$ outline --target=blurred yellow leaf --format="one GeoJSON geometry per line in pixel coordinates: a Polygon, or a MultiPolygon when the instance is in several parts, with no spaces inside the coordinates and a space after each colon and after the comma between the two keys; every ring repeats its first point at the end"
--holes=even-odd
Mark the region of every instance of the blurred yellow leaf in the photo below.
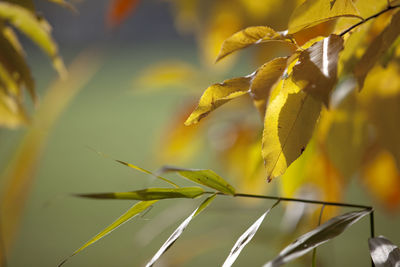
{"type": "Polygon", "coordinates": [[[11,24],[26,35],[47,53],[52,60],[55,69],[57,70],[61,77],[65,77],[66,71],[63,62],[61,58],[58,54],[58,48],[56,44],[52,38],[50,34],[50,27],[47,22],[43,18],[39,18],[33,13],[29,10],[17,5],[9,3],[0,2],[0,17],[11,24]]]}
{"type": "Polygon", "coordinates": [[[236,51],[247,47],[251,45],[256,44],[262,43],[270,41],[285,41],[294,45],[293,41],[286,36],[274,30],[267,26],[252,26],[238,32],[234,34],[225,40],[222,45],[221,49],[217,57],[216,61],[220,60],[226,56],[236,51]]]}
{"type": "Polygon", "coordinates": [[[4,90],[4,88],[0,87],[0,126],[5,126],[10,128],[14,128],[21,125],[27,124],[29,120],[26,113],[24,109],[14,97],[8,95],[4,90]]]}
{"type": "Polygon", "coordinates": [[[400,203],[400,170],[393,157],[391,154],[384,150],[376,152],[372,158],[370,155],[370,159],[366,161],[362,169],[361,179],[367,188],[375,198],[389,210],[393,210],[399,207],[400,203]]]}
{"type": "Polygon", "coordinates": [[[375,64],[383,55],[391,45],[396,39],[400,33],[400,12],[397,12],[392,18],[391,22],[375,39],[370,45],[354,68],[354,75],[356,76],[359,86],[360,91],[363,87],[365,78],[370,70],[372,69],[375,64]]]}
{"type": "Polygon", "coordinates": [[[382,146],[392,153],[398,166],[400,166],[400,140],[399,129],[400,107],[400,79],[399,75],[400,71],[400,67],[396,62],[391,62],[386,69],[379,66],[376,66],[367,77],[363,91],[359,95],[362,107],[368,119],[373,126],[379,142],[382,146]]]}
{"type": "Polygon", "coordinates": [[[197,123],[215,109],[229,101],[240,96],[247,94],[249,91],[251,79],[251,76],[245,76],[247,77],[242,77],[226,80],[222,83],[219,83],[212,85],[206,89],[200,99],[197,107],[191,114],[184,124],[189,125],[197,123]]]}
{"type": "Polygon", "coordinates": [[[297,7],[292,14],[289,22],[288,33],[294,33],[306,28],[316,25],[323,22],[341,17],[354,17],[362,19],[359,15],[359,13],[354,4],[352,0],[306,0],[303,4],[297,7]]]}
{"type": "Polygon", "coordinates": [[[321,102],[306,93],[289,78],[278,85],[282,87],[276,98],[271,101],[267,108],[264,123],[262,154],[267,173],[268,180],[281,175],[285,172],[288,166],[302,154],[313,133],[315,125],[319,116],[321,109],[321,102]]]}
{"type": "Polygon", "coordinates": [[[309,48],[300,53],[298,62],[293,69],[293,79],[304,91],[321,100],[327,107],[329,104],[330,93],[337,81],[337,64],[339,52],[343,49],[343,38],[337,35],[330,35],[330,36],[314,44],[309,48]]]}

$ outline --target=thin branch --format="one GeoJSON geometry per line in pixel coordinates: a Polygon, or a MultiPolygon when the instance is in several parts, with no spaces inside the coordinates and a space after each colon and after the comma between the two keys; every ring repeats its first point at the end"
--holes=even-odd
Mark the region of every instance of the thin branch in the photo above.
{"type": "Polygon", "coordinates": [[[375,18],[393,9],[399,8],[400,7],[400,3],[399,5],[393,5],[395,6],[388,5],[387,8],[365,19],[353,25],[339,34],[341,36],[342,36],[349,32],[355,28],[374,18],[375,18]]]}
{"type": "MultiPolygon", "coordinates": [[[[281,197],[262,195],[249,194],[239,193],[238,193],[233,196],[236,197],[255,198],[264,199],[268,199],[284,201],[293,202],[299,202],[303,203],[314,204],[332,206],[345,207],[358,208],[372,210],[373,208],[374,207],[363,205],[346,203],[334,202],[322,201],[306,199],[293,198],[281,197]]],[[[231,196],[220,192],[216,194],[226,196],[231,196]]],[[[205,192],[208,194],[213,194],[216,192],[205,192]]]]}

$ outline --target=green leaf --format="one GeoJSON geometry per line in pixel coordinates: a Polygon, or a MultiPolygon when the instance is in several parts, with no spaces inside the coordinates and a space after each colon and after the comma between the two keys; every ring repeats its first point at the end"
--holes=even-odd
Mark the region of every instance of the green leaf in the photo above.
{"type": "Polygon", "coordinates": [[[280,266],[303,255],[317,247],[327,242],[333,238],[341,234],[344,230],[350,226],[355,223],[363,217],[371,212],[371,210],[363,210],[361,211],[357,211],[346,213],[331,219],[320,226],[296,239],[295,241],[282,250],[278,256],[274,259],[265,264],[264,267],[275,267],[280,266]]]}
{"type": "Polygon", "coordinates": [[[183,187],[179,188],[149,188],[141,190],[126,192],[101,193],[89,194],[79,194],[75,196],[82,197],[100,199],[117,199],[140,200],[146,201],[151,200],[165,199],[174,198],[195,198],[200,196],[204,194],[204,189],[200,187],[183,187]]]}
{"type": "Polygon", "coordinates": [[[371,238],[368,240],[371,257],[376,267],[396,267],[400,266],[400,249],[389,240],[383,236],[371,238]]]}
{"type": "Polygon", "coordinates": [[[121,164],[131,168],[139,171],[150,175],[154,177],[164,181],[172,185],[177,188],[180,187],[171,181],[165,178],[151,172],[147,170],[137,166],[130,163],[125,162],[120,160],[114,160],[117,162],[121,164]]]}
{"type": "Polygon", "coordinates": [[[156,200],[152,200],[154,201],[143,201],[139,202],[134,205],[126,212],[111,224],[86,243],[81,247],[78,249],[71,255],[60,263],[59,266],[63,265],[68,259],[80,252],[86,248],[99,240],[120,226],[147,209],[155,203],[158,201],[156,200]]]}
{"type": "Polygon", "coordinates": [[[341,17],[353,17],[362,19],[359,15],[359,13],[352,0],[335,0],[331,1],[325,0],[306,0],[305,2],[296,8],[292,14],[289,22],[288,33],[291,34],[299,31],[303,29],[308,28],[327,21],[341,17]]]}
{"type": "Polygon", "coordinates": [[[66,72],[64,64],[61,58],[58,54],[58,48],[56,44],[52,38],[50,34],[51,29],[49,23],[42,18],[38,18],[34,13],[29,10],[18,5],[13,4],[4,2],[0,2],[0,17],[11,24],[27,36],[47,53],[52,60],[54,68],[57,70],[61,77],[66,77],[66,72]]]}
{"type": "Polygon", "coordinates": [[[189,118],[185,121],[185,125],[189,125],[198,123],[201,119],[205,117],[212,111],[231,100],[246,94],[248,94],[251,81],[252,75],[242,77],[226,80],[222,83],[213,84],[207,88],[201,97],[198,105],[194,111],[190,114],[189,118]]]}
{"type": "Polygon", "coordinates": [[[278,201],[270,208],[249,227],[239,238],[235,244],[227,258],[224,263],[222,267],[230,267],[234,263],[244,247],[250,242],[256,233],[261,224],[267,215],[268,215],[272,208],[273,208],[280,202],[278,201]]]}
{"type": "Polygon", "coordinates": [[[152,258],[146,265],[146,267],[151,267],[173,244],[182,234],[192,219],[196,216],[203,210],[215,199],[216,195],[217,194],[213,194],[213,195],[207,198],[189,217],[185,219],[166,241],[152,258]]]}
{"type": "Polygon", "coordinates": [[[188,169],[166,166],[160,169],[160,173],[171,172],[176,172],[182,176],[196,183],[204,185],[226,194],[233,195],[235,194],[235,189],[226,181],[212,170],[202,169],[188,169]]]}
{"type": "Polygon", "coordinates": [[[216,61],[218,61],[230,54],[236,51],[247,47],[251,45],[256,44],[272,41],[283,41],[288,43],[294,45],[293,41],[289,37],[277,32],[271,28],[266,26],[252,26],[238,32],[234,34],[225,40],[217,57],[216,61]]]}

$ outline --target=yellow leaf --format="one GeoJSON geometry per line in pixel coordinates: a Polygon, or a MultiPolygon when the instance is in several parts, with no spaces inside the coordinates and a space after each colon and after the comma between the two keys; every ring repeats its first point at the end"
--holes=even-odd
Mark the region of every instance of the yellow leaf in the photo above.
{"type": "Polygon", "coordinates": [[[240,96],[247,94],[249,90],[252,75],[249,76],[230,79],[223,82],[212,85],[206,89],[204,93],[201,97],[199,103],[197,107],[191,114],[187,120],[186,119],[185,125],[189,125],[197,123],[215,109],[229,101],[240,96]]]}
{"type": "Polygon", "coordinates": [[[359,86],[359,90],[363,89],[364,81],[368,73],[373,67],[375,64],[383,55],[391,45],[396,39],[400,33],[400,12],[397,12],[392,18],[391,22],[375,39],[370,45],[354,68],[354,74],[357,79],[359,86]]]}
{"type": "Polygon", "coordinates": [[[343,49],[343,38],[333,34],[321,41],[317,42],[307,49],[300,53],[298,62],[293,69],[293,80],[308,93],[312,95],[316,98],[322,100],[326,106],[328,106],[330,93],[337,81],[337,65],[339,52],[343,49]]]}
{"type": "Polygon", "coordinates": [[[58,48],[56,44],[52,38],[50,34],[50,28],[47,22],[43,18],[39,18],[33,13],[29,10],[14,4],[2,2],[0,2],[0,17],[7,21],[15,27],[26,35],[47,53],[50,58],[52,59],[54,68],[57,70],[61,77],[65,77],[66,73],[65,67],[61,58],[58,54],[58,48]]]}
{"type": "Polygon", "coordinates": [[[29,120],[24,109],[20,104],[15,98],[10,96],[6,93],[2,87],[0,87],[0,126],[6,126],[4,127],[14,128],[21,125],[26,124],[29,120]]]}
{"type": "Polygon", "coordinates": [[[352,0],[306,0],[303,4],[297,7],[294,11],[290,19],[289,24],[288,34],[294,33],[306,28],[311,27],[320,23],[341,17],[354,17],[362,19],[359,15],[359,13],[354,5],[352,0]]]}
{"type": "Polygon", "coordinates": [[[400,68],[396,62],[391,62],[386,69],[379,66],[375,67],[365,81],[364,89],[359,95],[363,110],[367,116],[367,118],[372,124],[380,144],[386,149],[391,152],[400,167],[400,140],[399,129],[400,107],[400,81],[399,76],[400,68]]]}
{"type": "Polygon", "coordinates": [[[220,60],[226,56],[236,51],[247,47],[251,45],[271,41],[285,41],[294,45],[294,43],[286,36],[266,26],[252,26],[238,32],[234,34],[225,40],[222,45],[221,49],[217,57],[216,61],[220,60]]]}
{"type": "Polygon", "coordinates": [[[268,62],[263,65],[257,70],[251,83],[250,91],[250,95],[262,118],[264,118],[265,111],[270,94],[271,90],[281,77],[282,76],[287,64],[287,58],[280,57],[272,60],[268,62]]]}
{"type": "Polygon", "coordinates": [[[400,172],[392,155],[386,151],[378,149],[370,159],[366,161],[362,169],[361,179],[367,188],[374,197],[382,204],[388,209],[393,210],[400,205],[400,172]]]}
{"type": "Polygon", "coordinates": [[[265,117],[264,124],[262,154],[267,173],[268,180],[281,175],[285,172],[288,166],[302,154],[306,146],[312,135],[313,131],[321,110],[321,102],[317,100],[302,90],[289,78],[280,83],[282,87],[280,92],[272,102],[268,105],[265,117]]]}

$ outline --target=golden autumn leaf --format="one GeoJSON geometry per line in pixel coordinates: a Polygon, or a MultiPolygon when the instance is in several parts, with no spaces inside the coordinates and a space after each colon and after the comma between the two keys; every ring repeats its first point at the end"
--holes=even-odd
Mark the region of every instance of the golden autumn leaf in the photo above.
{"type": "Polygon", "coordinates": [[[197,123],[206,116],[212,111],[220,106],[233,99],[246,94],[249,92],[250,83],[251,79],[251,75],[242,77],[226,80],[222,83],[219,83],[212,85],[206,89],[204,93],[201,97],[199,103],[197,107],[191,114],[187,120],[186,119],[185,125],[189,125],[197,123]]]}
{"type": "Polygon", "coordinates": [[[360,102],[362,106],[362,110],[366,114],[367,118],[374,128],[379,143],[386,149],[392,153],[398,166],[400,166],[400,137],[399,133],[400,103],[400,82],[399,75],[400,69],[399,65],[393,62],[385,69],[379,66],[375,67],[365,81],[364,89],[359,95],[360,102]]]}
{"type": "Polygon", "coordinates": [[[314,44],[310,47],[300,53],[298,62],[293,69],[293,79],[300,87],[304,88],[303,90],[320,100],[327,106],[329,105],[329,99],[330,93],[337,81],[337,65],[339,52],[343,49],[343,37],[333,34],[314,44]]]}
{"type": "Polygon", "coordinates": [[[362,169],[361,178],[363,183],[375,199],[382,204],[389,210],[394,210],[400,206],[400,170],[393,157],[391,154],[384,150],[381,150],[376,152],[374,156],[370,157],[365,163],[362,169]]]}
{"type": "Polygon", "coordinates": [[[294,33],[306,28],[311,27],[320,23],[335,19],[341,17],[353,17],[362,19],[359,15],[359,13],[352,0],[306,0],[303,4],[297,7],[292,14],[289,23],[288,32],[289,34],[294,33]]]}
{"type": "Polygon", "coordinates": [[[305,92],[292,81],[291,76],[281,82],[278,86],[281,86],[279,94],[271,101],[267,108],[265,116],[263,136],[262,153],[267,174],[268,180],[281,175],[285,172],[288,166],[302,154],[313,133],[315,125],[319,117],[322,105],[322,103],[305,92]]]}
{"type": "Polygon", "coordinates": [[[271,41],[283,41],[295,45],[291,39],[281,33],[277,32],[271,28],[267,26],[252,26],[238,32],[234,34],[225,40],[222,45],[221,49],[217,57],[216,61],[218,61],[230,54],[236,51],[247,47],[254,44],[258,44],[271,41]]]}
{"type": "Polygon", "coordinates": [[[265,111],[272,87],[276,84],[283,74],[287,64],[287,58],[280,57],[272,60],[266,63],[258,68],[251,83],[250,90],[250,95],[252,98],[256,107],[258,110],[262,118],[264,118],[265,111]]]}
{"type": "Polygon", "coordinates": [[[5,92],[4,88],[0,87],[0,126],[5,126],[9,128],[14,128],[21,125],[27,124],[29,120],[24,108],[22,106],[15,98],[9,95],[5,92]]]}
{"type": "Polygon", "coordinates": [[[363,89],[365,79],[368,73],[373,67],[375,64],[383,55],[391,45],[396,39],[400,33],[400,12],[397,12],[392,18],[391,23],[380,33],[370,45],[354,68],[354,74],[357,79],[359,86],[359,90],[363,89]]]}
{"type": "Polygon", "coordinates": [[[66,72],[64,64],[61,58],[58,53],[58,48],[52,37],[50,33],[51,27],[44,18],[38,18],[34,13],[29,10],[17,5],[9,3],[4,2],[0,2],[0,18],[1,18],[7,21],[13,26],[23,33],[39,46],[43,51],[47,53],[52,60],[54,68],[56,69],[61,77],[66,77],[66,72]]]}

